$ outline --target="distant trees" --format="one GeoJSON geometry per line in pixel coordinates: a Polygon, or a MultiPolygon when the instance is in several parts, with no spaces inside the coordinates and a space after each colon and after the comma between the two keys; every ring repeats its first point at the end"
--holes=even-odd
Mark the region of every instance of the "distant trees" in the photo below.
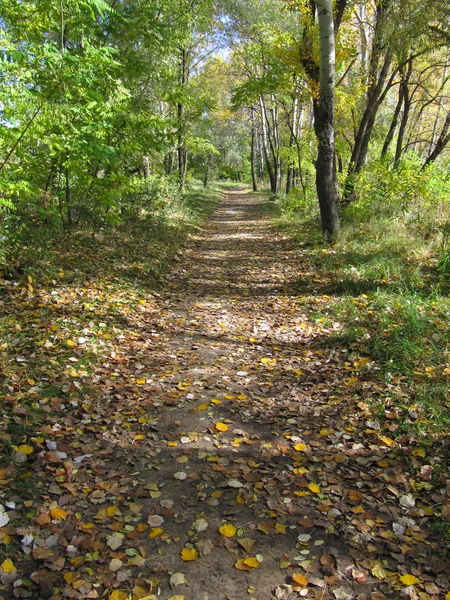
{"type": "Polygon", "coordinates": [[[99,225],[118,222],[134,203],[130,200],[149,188],[148,179],[163,178],[182,189],[190,172],[207,183],[215,176],[249,180],[256,190],[265,179],[274,195],[287,193],[295,204],[319,199],[324,234],[331,237],[339,226],[336,204],[342,209],[357,198],[359,177],[380,159],[388,169],[396,169],[412,156],[422,170],[434,163],[447,164],[450,138],[450,80],[449,37],[450,13],[446,2],[387,0],[319,0],[206,0],[128,1],[84,0],[56,3],[4,0],[0,25],[0,204],[3,208],[0,227],[25,226],[34,219],[51,226],[68,228],[85,223],[99,225]]]}

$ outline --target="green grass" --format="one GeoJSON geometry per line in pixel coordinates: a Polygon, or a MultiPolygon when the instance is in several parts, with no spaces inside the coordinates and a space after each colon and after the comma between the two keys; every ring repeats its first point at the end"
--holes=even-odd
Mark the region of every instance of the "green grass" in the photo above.
{"type": "Polygon", "coordinates": [[[303,250],[305,261],[304,273],[299,277],[298,290],[310,307],[312,320],[324,326],[336,320],[342,326],[336,333],[323,338],[324,347],[333,347],[338,344],[355,348],[376,360],[389,395],[381,402],[381,412],[392,407],[404,416],[404,427],[400,423],[398,435],[411,432],[435,440],[447,436],[450,429],[450,302],[448,294],[449,282],[439,269],[438,261],[441,235],[424,237],[419,228],[414,229],[400,214],[395,218],[378,215],[362,223],[353,215],[344,215],[341,234],[334,246],[328,246],[321,239],[317,208],[311,206],[301,214],[283,210],[277,225],[293,236],[296,242],[303,250]],[[315,304],[311,300],[318,296],[325,298],[325,303],[315,304]]]}

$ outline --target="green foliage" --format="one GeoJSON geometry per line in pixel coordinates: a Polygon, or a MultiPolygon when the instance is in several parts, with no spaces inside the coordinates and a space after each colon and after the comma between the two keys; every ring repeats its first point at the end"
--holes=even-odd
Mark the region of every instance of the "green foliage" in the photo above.
{"type": "Polygon", "coordinates": [[[450,178],[448,170],[438,165],[431,165],[425,169],[421,169],[422,160],[417,155],[407,154],[397,166],[392,168],[390,159],[377,161],[370,164],[358,174],[355,180],[356,199],[346,210],[346,217],[353,221],[365,221],[370,220],[375,216],[390,219],[397,218],[403,220],[407,226],[421,233],[425,239],[437,234],[439,230],[447,220],[450,213],[450,178]]]}

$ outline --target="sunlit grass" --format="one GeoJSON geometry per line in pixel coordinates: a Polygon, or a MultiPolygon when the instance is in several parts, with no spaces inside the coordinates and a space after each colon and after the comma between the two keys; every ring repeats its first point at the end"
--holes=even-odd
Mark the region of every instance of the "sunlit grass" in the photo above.
{"type": "Polygon", "coordinates": [[[420,436],[446,435],[450,428],[449,386],[450,382],[450,301],[448,295],[448,281],[438,268],[438,253],[441,242],[439,230],[432,236],[424,236],[422,231],[399,217],[387,219],[380,215],[362,223],[352,216],[343,218],[341,235],[333,247],[324,244],[321,238],[317,212],[314,207],[300,216],[284,211],[278,222],[279,226],[293,235],[298,245],[302,247],[305,259],[304,272],[299,274],[299,294],[311,299],[316,295],[329,296],[325,304],[311,305],[312,319],[323,324],[338,321],[342,328],[323,339],[324,346],[333,347],[337,344],[358,348],[372,357],[380,365],[385,384],[392,390],[389,401],[406,414],[411,411],[415,418],[407,420],[407,429],[413,427],[420,436]]]}

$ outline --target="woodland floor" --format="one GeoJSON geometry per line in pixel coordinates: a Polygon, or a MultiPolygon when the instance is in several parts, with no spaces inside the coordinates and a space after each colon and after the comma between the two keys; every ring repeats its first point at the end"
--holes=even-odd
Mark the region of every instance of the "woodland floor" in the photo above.
{"type": "MultiPolygon", "coordinates": [[[[37,435],[16,450],[16,469],[28,461],[37,496],[25,501],[15,493],[17,473],[3,468],[3,479],[9,483],[1,499],[11,520],[0,530],[9,535],[13,560],[4,563],[0,597],[141,599],[148,598],[199,600],[266,600],[302,597],[317,599],[445,598],[449,588],[450,563],[441,544],[427,529],[435,506],[444,500],[428,481],[426,453],[417,445],[392,439],[370,419],[370,401],[381,385],[376,364],[357,348],[327,347],[298,291],[298,274],[306,270],[300,250],[276,230],[265,204],[240,190],[229,191],[200,234],[191,239],[182,259],[173,267],[165,289],[116,319],[124,333],[115,351],[97,365],[89,394],[81,401],[54,406],[37,435]],[[32,513],[31,524],[17,521],[24,502],[32,513]]],[[[73,369],[83,354],[86,340],[73,341],[73,369]]],[[[70,373],[74,386],[83,373],[70,373]]]]}

